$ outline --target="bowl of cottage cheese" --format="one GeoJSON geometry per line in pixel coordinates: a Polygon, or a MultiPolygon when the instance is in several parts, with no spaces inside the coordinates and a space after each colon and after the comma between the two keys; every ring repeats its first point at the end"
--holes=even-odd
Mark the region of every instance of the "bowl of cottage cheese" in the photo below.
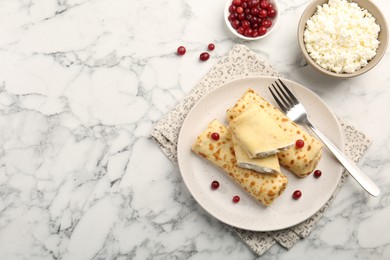
{"type": "Polygon", "coordinates": [[[298,27],[298,39],[300,47],[305,58],[316,70],[331,76],[341,78],[348,78],[360,75],[372,69],[381,59],[386,51],[388,40],[388,29],[385,18],[377,6],[370,1],[366,0],[313,0],[306,9],[301,17],[298,27]]]}

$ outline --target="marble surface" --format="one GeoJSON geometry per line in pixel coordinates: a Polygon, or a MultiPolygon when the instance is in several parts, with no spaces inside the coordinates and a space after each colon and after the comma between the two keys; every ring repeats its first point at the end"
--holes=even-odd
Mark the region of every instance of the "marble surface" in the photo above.
{"type": "MultiPolygon", "coordinates": [[[[0,5],[0,259],[257,259],[256,255],[226,226],[207,214],[192,198],[182,181],[178,169],[166,158],[149,137],[154,124],[177,103],[234,44],[243,43],[260,55],[288,78],[307,86],[320,96],[334,112],[367,134],[373,143],[359,165],[380,187],[382,194],[376,198],[370,197],[350,178],[313,232],[289,251],[275,245],[262,258],[267,259],[390,259],[390,120],[387,114],[390,110],[390,50],[372,71],[357,78],[336,80],[319,74],[306,64],[298,48],[296,33],[298,18],[310,0],[279,0],[281,17],[279,26],[268,38],[257,42],[243,42],[230,35],[224,25],[222,17],[225,1],[197,1],[71,0],[49,1],[27,0],[1,0],[0,5]],[[198,58],[211,41],[217,46],[208,62],[200,62],[198,58]],[[187,46],[187,54],[181,58],[174,53],[179,45],[187,46]]],[[[375,0],[386,16],[390,18],[390,2],[375,0]]]]}

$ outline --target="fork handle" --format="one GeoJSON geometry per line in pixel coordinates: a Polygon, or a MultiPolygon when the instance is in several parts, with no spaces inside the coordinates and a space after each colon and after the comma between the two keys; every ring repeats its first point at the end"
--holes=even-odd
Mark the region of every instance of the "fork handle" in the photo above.
{"type": "Polygon", "coordinates": [[[330,140],[315,127],[309,122],[307,122],[307,126],[315,133],[328,148],[345,168],[356,181],[370,194],[375,197],[379,195],[380,191],[376,184],[372,182],[370,178],[359,169],[351,160],[347,158],[345,154],[338,149],[330,140]]]}

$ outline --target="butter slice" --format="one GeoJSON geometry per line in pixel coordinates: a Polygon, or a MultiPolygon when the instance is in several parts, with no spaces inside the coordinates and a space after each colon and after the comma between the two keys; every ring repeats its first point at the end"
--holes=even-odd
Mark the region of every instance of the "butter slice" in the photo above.
{"type": "Polygon", "coordinates": [[[237,162],[237,165],[242,168],[250,169],[260,173],[271,174],[275,174],[280,172],[280,167],[277,155],[276,154],[268,156],[269,157],[251,159],[246,152],[243,147],[242,148],[240,144],[239,145],[233,136],[233,141],[235,154],[237,162]]]}
{"type": "Polygon", "coordinates": [[[274,118],[258,106],[251,104],[243,112],[230,122],[229,128],[238,144],[240,144],[251,159],[256,158],[261,158],[276,154],[281,151],[288,149],[293,145],[293,140],[286,135],[274,118]]]}

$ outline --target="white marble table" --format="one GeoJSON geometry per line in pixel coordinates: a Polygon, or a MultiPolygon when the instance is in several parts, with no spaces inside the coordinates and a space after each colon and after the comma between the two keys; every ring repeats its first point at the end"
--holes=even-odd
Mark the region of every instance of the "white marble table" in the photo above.
{"type": "MultiPolygon", "coordinates": [[[[260,55],[288,78],[304,85],[316,92],[336,113],[366,133],[374,141],[359,165],[379,185],[382,192],[379,198],[369,197],[350,177],[312,234],[288,251],[280,247],[274,247],[264,255],[263,259],[390,259],[390,120],[388,114],[390,110],[390,57],[389,50],[375,69],[360,77],[346,80],[336,80],[320,75],[305,63],[298,50],[296,31],[299,17],[309,0],[280,0],[281,21],[277,30],[267,39],[256,42],[241,42],[229,35],[223,23],[222,12],[225,1],[169,1],[99,0],[26,1],[0,0],[0,259],[253,259],[258,258],[229,228],[206,213],[191,196],[182,181],[178,170],[149,138],[153,125],[179,101],[234,44],[243,43],[260,55]],[[216,47],[208,62],[199,62],[198,57],[211,41],[216,47]],[[174,53],[179,45],[187,46],[187,54],[181,58],[174,53]]],[[[377,0],[385,15],[390,18],[390,2],[377,0]]]]}

